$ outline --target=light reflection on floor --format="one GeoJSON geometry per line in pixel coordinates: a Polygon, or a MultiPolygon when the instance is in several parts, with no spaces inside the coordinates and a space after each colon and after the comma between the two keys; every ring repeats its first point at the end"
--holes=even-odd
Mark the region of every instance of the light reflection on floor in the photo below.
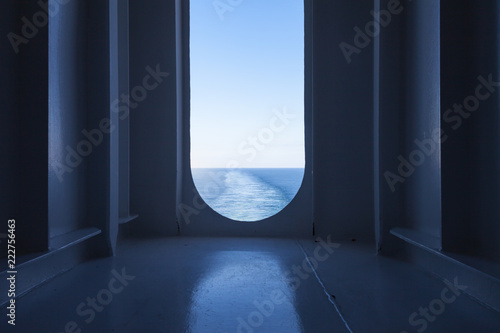
{"type": "MultiPolygon", "coordinates": [[[[83,332],[156,333],[282,333],[306,332],[317,333],[349,333],[349,328],[356,333],[416,332],[409,320],[411,314],[440,296],[445,284],[418,267],[399,260],[375,255],[373,244],[347,241],[342,243],[328,259],[318,264],[317,272],[321,285],[315,274],[295,273],[299,267],[304,267],[305,256],[314,257],[318,244],[311,240],[294,241],[281,239],[235,238],[177,238],[133,239],[122,242],[115,257],[99,259],[87,262],[35,289],[16,303],[16,332],[63,332],[66,324],[75,321],[83,332]],[[122,292],[113,296],[113,301],[96,314],[94,321],[88,324],[76,311],[78,305],[108,287],[113,271],[123,269],[135,277],[122,292]],[[286,302],[275,306],[270,317],[262,315],[262,326],[252,327],[248,322],[249,315],[255,312],[252,323],[259,324],[258,308],[252,303],[270,301],[273,290],[281,290],[286,293],[286,302]],[[326,295],[332,295],[348,326],[344,322],[326,295]],[[300,284],[293,283],[287,284],[286,278],[300,277],[300,284]],[[248,326],[238,323],[238,317],[247,322],[248,326]]],[[[447,306],[445,312],[428,325],[426,332],[499,332],[500,318],[497,312],[486,308],[471,298],[463,296],[447,306]]],[[[5,321],[0,321],[0,332],[11,332],[13,328],[5,321]]]]}
{"type": "Polygon", "coordinates": [[[188,332],[205,332],[209,327],[212,332],[242,332],[246,333],[257,332],[283,332],[292,333],[304,331],[299,317],[295,310],[296,297],[294,292],[284,277],[284,266],[279,257],[263,252],[232,251],[216,252],[210,258],[206,266],[211,271],[206,273],[193,290],[192,300],[188,317],[188,332]]]}

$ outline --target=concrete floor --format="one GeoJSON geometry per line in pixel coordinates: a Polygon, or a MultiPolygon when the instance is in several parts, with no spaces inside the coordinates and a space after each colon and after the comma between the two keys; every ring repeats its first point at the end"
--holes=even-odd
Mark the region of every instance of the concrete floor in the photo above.
{"type": "Polygon", "coordinates": [[[334,332],[500,332],[500,314],[480,305],[466,295],[409,264],[373,254],[373,246],[356,243],[331,243],[326,239],[322,242],[267,239],[170,238],[165,239],[122,241],[116,257],[87,262],[58,277],[18,300],[16,328],[8,327],[4,319],[0,324],[0,332],[121,332],[215,332],[259,332],[280,333],[309,332],[313,333],[334,332]]]}

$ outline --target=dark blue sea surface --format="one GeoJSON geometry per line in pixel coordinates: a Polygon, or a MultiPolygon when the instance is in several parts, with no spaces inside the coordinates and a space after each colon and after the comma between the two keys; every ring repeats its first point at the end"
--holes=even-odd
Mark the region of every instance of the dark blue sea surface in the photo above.
{"type": "Polygon", "coordinates": [[[193,179],[198,191],[207,204],[218,213],[233,220],[250,222],[262,220],[276,214],[289,204],[298,191],[302,183],[304,172],[304,168],[264,169],[200,169],[192,169],[193,179]]]}

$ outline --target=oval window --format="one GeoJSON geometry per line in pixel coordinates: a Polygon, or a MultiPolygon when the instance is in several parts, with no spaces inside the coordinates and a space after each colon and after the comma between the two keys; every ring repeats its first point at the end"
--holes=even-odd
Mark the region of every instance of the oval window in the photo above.
{"type": "Polygon", "coordinates": [[[190,17],[191,153],[191,168],[194,182],[200,195],[210,207],[223,216],[238,221],[258,221],[275,215],[290,203],[300,188],[304,173],[305,156],[304,135],[304,11],[303,0],[286,0],[218,1],[190,0],[190,17]]]}

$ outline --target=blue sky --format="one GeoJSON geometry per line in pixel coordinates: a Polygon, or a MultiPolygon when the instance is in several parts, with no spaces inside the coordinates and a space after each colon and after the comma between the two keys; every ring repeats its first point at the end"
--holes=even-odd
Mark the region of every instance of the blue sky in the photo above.
{"type": "Polygon", "coordinates": [[[237,1],[191,0],[191,38],[190,42],[191,88],[191,163],[194,168],[223,168],[229,165],[245,168],[304,167],[304,13],[302,0],[245,0],[237,1]]]}

